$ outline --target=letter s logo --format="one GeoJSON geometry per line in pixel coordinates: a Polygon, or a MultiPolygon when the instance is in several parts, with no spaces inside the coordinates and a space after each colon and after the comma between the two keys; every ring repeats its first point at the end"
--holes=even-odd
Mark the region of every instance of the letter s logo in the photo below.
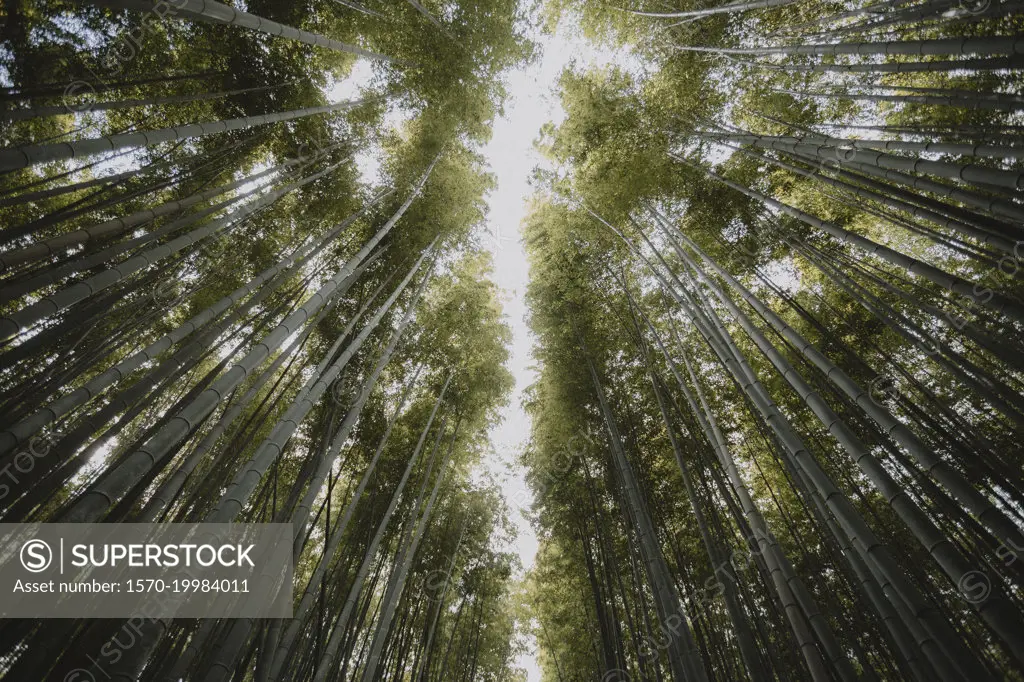
{"type": "Polygon", "coordinates": [[[52,551],[50,547],[44,540],[34,539],[25,543],[20,550],[20,559],[24,568],[30,572],[34,573],[38,573],[47,569],[52,562],[52,551]]]}

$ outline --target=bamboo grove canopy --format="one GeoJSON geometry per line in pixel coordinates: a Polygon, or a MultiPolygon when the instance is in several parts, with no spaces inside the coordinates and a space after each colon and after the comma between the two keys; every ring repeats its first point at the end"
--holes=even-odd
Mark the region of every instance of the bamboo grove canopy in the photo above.
{"type": "Polygon", "coordinates": [[[522,460],[530,472],[542,543],[527,587],[546,680],[679,680],[1024,680],[1024,545],[1021,429],[1024,424],[1024,196],[1020,6],[1016,3],[947,1],[662,3],[555,0],[545,10],[550,25],[577,15],[586,34],[621,55],[606,68],[569,68],[560,79],[564,121],[546,126],[539,143],[550,160],[524,232],[532,269],[528,298],[541,373],[528,398],[534,433],[522,460]]]}
{"type": "Polygon", "coordinates": [[[0,432],[0,516],[3,522],[272,522],[293,524],[294,612],[291,619],[153,619],[140,626],[116,619],[0,622],[0,679],[41,681],[85,674],[116,679],[189,680],[516,679],[515,576],[520,571],[507,510],[494,483],[471,476],[512,385],[506,365],[509,333],[490,277],[491,261],[472,236],[485,220],[484,194],[493,184],[476,151],[504,100],[499,73],[531,56],[520,7],[506,0],[466,2],[437,18],[418,3],[249,2],[244,9],[210,1],[4,2],[0,257],[0,432]]]}
{"type": "Polygon", "coordinates": [[[524,680],[517,660],[532,639],[545,682],[947,680],[1024,680],[1024,273],[1024,143],[1021,3],[1005,0],[761,0],[728,2],[315,0],[226,4],[212,0],[9,0],[3,4],[0,186],[0,522],[291,522],[295,571],[292,619],[152,619],[127,635],[124,620],[0,620],[0,681],[68,680],[83,669],[96,679],[224,682],[524,680]],[[479,151],[507,97],[502,73],[531,61],[530,24],[572,23],[616,55],[607,68],[568,67],[559,83],[564,119],[543,129],[537,143],[546,158],[523,230],[531,277],[527,295],[538,376],[526,395],[533,428],[520,458],[532,490],[538,557],[523,581],[502,491],[474,474],[514,383],[506,366],[511,335],[478,233],[493,184],[479,151]],[[113,648],[120,654],[99,672],[91,655],[113,648]]]}

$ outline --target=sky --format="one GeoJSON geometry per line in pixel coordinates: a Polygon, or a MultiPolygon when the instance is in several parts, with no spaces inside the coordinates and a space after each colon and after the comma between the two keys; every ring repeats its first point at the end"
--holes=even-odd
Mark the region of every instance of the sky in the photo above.
{"type": "MultiPolygon", "coordinates": [[[[513,335],[509,368],[515,378],[515,389],[502,414],[502,422],[489,433],[493,447],[480,466],[502,490],[518,532],[515,548],[525,572],[533,565],[538,546],[537,537],[525,515],[534,501],[525,480],[525,470],[517,464],[517,457],[527,443],[531,422],[521,406],[525,391],[536,379],[531,352],[534,340],[527,326],[525,296],[528,279],[528,265],[521,238],[521,225],[534,190],[529,181],[535,167],[551,167],[533,145],[545,123],[560,123],[565,117],[557,92],[558,79],[565,68],[573,62],[580,70],[614,63],[634,70],[636,63],[625,53],[594,47],[579,35],[574,21],[564,20],[555,34],[530,36],[539,44],[539,54],[532,62],[503,76],[509,97],[504,114],[494,122],[492,139],[480,151],[496,181],[496,188],[487,195],[488,219],[477,241],[492,252],[495,282],[502,291],[503,310],[513,335]]],[[[371,64],[361,60],[346,79],[328,88],[329,102],[350,98],[373,77],[371,64]]],[[[367,149],[356,155],[356,161],[366,181],[377,181],[379,162],[374,149],[367,149]]],[[[528,682],[539,682],[541,677],[536,655],[536,643],[529,642],[530,651],[516,662],[528,673],[528,682]]],[[[401,124],[402,112],[392,111],[389,115],[391,124],[401,124]]]]}
{"type": "MultiPolygon", "coordinates": [[[[515,388],[509,404],[503,411],[503,422],[490,433],[494,450],[484,464],[501,487],[518,530],[516,549],[525,570],[533,564],[538,545],[536,534],[522,512],[528,511],[533,500],[525,481],[525,471],[515,463],[529,436],[530,422],[521,405],[525,391],[536,379],[531,351],[534,340],[527,326],[525,296],[528,277],[528,265],[521,238],[521,224],[526,215],[528,202],[534,191],[528,181],[536,166],[548,167],[545,160],[533,146],[542,126],[548,122],[560,123],[565,117],[557,93],[558,79],[564,68],[574,60],[579,68],[624,61],[613,51],[598,50],[573,33],[571,23],[566,21],[554,36],[534,36],[543,52],[533,62],[508,74],[505,79],[510,98],[503,117],[495,121],[492,140],[481,150],[498,185],[487,197],[489,214],[482,242],[493,253],[495,282],[503,291],[503,307],[513,334],[509,368],[515,379],[515,388]]],[[[527,671],[529,682],[539,682],[540,675],[534,642],[530,642],[531,652],[519,659],[518,664],[527,671]]]]}

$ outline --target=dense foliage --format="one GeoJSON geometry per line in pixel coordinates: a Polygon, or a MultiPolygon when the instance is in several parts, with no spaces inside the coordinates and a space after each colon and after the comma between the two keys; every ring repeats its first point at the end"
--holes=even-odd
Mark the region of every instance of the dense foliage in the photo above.
{"type": "Polygon", "coordinates": [[[472,475],[512,384],[506,365],[509,333],[490,276],[490,257],[475,246],[485,215],[484,193],[493,185],[477,151],[504,99],[499,74],[531,56],[519,6],[507,0],[458,3],[250,2],[228,22],[218,3],[163,2],[83,3],[18,1],[4,3],[2,122],[2,298],[0,510],[4,522],[270,521],[294,524],[294,617],[286,620],[148,620],[125,646],[122,620],[5,621],[0,626],[0,676],[5,680],[57,680],[79,668],[101,677],[156,680],[519,679],[513,576],[518,569],[506,507],[497,488],[472,475]]]}
{"type": "Polygon", "coordinates": [[[1021,28],[1017,7],[1001,3],[905,2],[588,3],[570,0],[546,5],[549,24],[578,17],[588,37],[627,48],[628,59],[606,69],[569,68],[560,80],[565,121],[546,128],[540,142],[551,160],[524,234],[531,261],[530,303],[541,372],[529,400],[534,432],[523,460],[530,471],[541,550],[528,587],[545,680],[850,680],[1023,679],[1021,448],[1024,308],[1020,73],[1015,53],[1021,28]]]}
{"type": "Polygon", "coordinates": [[[72,679],[246,681],[523,680],[517,661],[533,637],[545,681],[1024,680],[1024,472],[1020,439],[1024,418],[1024,231],[1020,4],[1006,0],[654,2],[337,0],[218,2],[211,0],[6,0],[0,67],[0,522],[273,522],[293,524],[294,600],[291,619],[5,620],[0,623],[0,680],[72,679]],[[558,84],[565,118],[542,128],[538,144],[547,157],[523,232],[532,271],[528,297],[539,377],[525,400],[533,428],[523,454],[541,549],[523,581],[505,498],[479,467],[514,382],[507,366],[511,336],[479,237],[493,183],[480,152],[507,98],[502,74],[534,57],[532,24],[554,30],[565,21],[624,58],[606,68],[569,67],[558,84]]]}

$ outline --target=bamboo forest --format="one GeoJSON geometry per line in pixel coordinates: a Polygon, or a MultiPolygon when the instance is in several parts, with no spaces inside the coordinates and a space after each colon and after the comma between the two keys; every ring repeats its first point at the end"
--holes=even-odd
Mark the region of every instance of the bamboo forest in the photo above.
{"type": "MultiPolygon", "coordinates": [[[[288,616],[131,617],[110,607],[89,617],[0,617],[0,682],[974,682],[1024,679],[1024,3],[1011,0],[0,0],[0,525],[287,524],[288,616]]],[[[3,562],[18,562],[18,547],[2,547],[3,562]]]]}

